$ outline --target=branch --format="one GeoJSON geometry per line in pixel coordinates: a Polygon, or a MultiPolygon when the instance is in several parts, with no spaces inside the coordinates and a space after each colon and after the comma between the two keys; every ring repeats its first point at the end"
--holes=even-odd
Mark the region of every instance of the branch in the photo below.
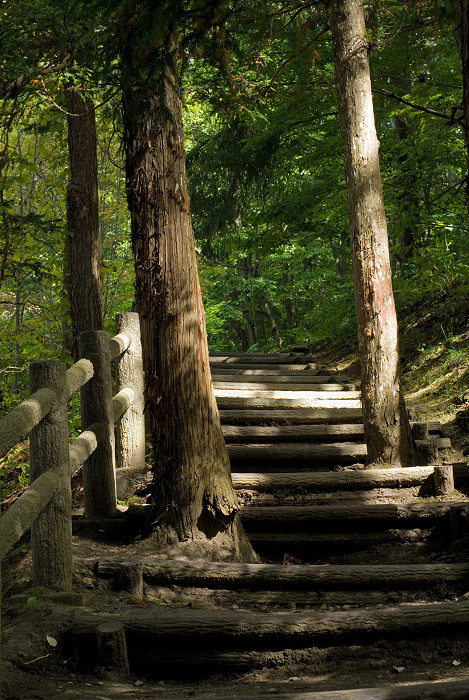
{"type": "MultiPolygon", "coordinates": [[[[13,81],[3,87],[2,95],[5,96],[11,93],[16,94],[20,89],[24,81],[32,76],[35,71],[34,67],[29,69],[20,75],[13,81]]],[[[38,74],[42,76],[58,72],[67,68],[73,61],[73,57],[71,53],[67,53],[60,62],[59,64],[46,67],[40,70],[38,74]]]]}
{"type": "MultiPolygon", "coordinates": [[[[375,92],[394,99],[418,111],[420,111],[436,116],[440,117],[450,122],[452,121],[450,116],[444,113],[413,103],[401,97],[396,94],[381,88],[373,88],[373,92],[375,92]]],[[[461,120],[455,120],[459,122],[461,120]]]]}

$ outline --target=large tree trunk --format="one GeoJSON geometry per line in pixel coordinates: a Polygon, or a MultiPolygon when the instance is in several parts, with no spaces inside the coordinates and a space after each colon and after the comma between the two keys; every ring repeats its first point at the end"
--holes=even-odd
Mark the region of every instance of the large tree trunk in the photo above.
{"type": "Polygon", "coordinates": [[[378,154],[378,142],[375,127],[362,0],[333,0],[330,4],[332,33],[340,119],[346,172],[354,285],[362,379],[362,394],[365,434],[368,451],[368,463],[385,463],[405,466],[417,464],[418,456],[412,438],[399,378],[399,359],[396,315],[392,288],[386,222],[382,193],[378,154]]]}
{"type": "Polygon", "coordinates": [[[66,91],[70,177],[67,189],[67,228],[71,235],[66,235],[65,244],[65,257],[64,286],[70,313],[70,340],[68,349],[78,360],[78,337],[82,331],[102,330],[102,301],[99,268],[99,222],[97,168],[97,146],[95,112],[91,101],[81,96],[79,92],[71,89],[66,91]]]}
{"type": "Polygon", "coordinates": [[[124,140],[126,152],[127,195],[131,218],[132,245],[135,261],[137,306],[141,319],[147,404],[154,454],[154,474],[152,498],[156,516],[164,531],[176,534],[179,541],[205,541],[209,539],[233,547],[232,556],[253,560],[254,555],[236,517],[238,506],[231,480],[229,460],[222,433],[210,372],[204,313],[199,282],[186,179],[181,109],[175,77],[168,72],[164,97],[156,91],[150,79],[143,87],[134,85],[124,91],[124,140]]]}

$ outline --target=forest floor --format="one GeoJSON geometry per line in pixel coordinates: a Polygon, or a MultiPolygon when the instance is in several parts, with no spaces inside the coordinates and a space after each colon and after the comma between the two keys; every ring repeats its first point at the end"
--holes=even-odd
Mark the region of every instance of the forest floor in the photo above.
{"type": "MultiPolygon", "coordinates": [[[[293,653],[280,665],[231,676],[214,675],[196,682],[187,683],[134,676],[125,682],[91,673],[80,673],[73,665],[73,658],[67,648],[66,633],[75,609],[67,604],[53,604],[30,586],[31,555],[26,537],[3,565],[4,612],[3,617],[3,685],[5,698],[82,698],[156,698],[274,696],[347,688],[406,685],[422,681],[469,679],[469,658],[457,658],[458,639],[451,640],[422,665],[425,651],[402,639],[398,645],[390,643],[378,663],[361,662],[358,650],[350,648],[349,656],[335,658],[333,649],[329,651],[327,664],[316,663],[315,658],[299,660],[293,653]]],[[[427,408],[420,420],[439,420],[446,435],[451,437],[453,449],[443,456],[446,462],[464,462],[469,443],[469,333],[465,331],[439,340],[433,337],[432,331],[437,331],[438,318],[419,318],[414,329],[410,323],[402,337],[404,382],[408,404],[426,404],[427,408]]],[[[115,591],[96,577],[94,566],[98,556],[115,554],[131,556],[156,552],[151,538],[117,544],[96,540],[82,535],[74,537],[75,572],[74,591],[83,594],[85,609],[110,613],[155,606],[217,608],[220,604],[214,599],[194,599],[192,603],[182,596],[155,589],[152,600],[139,601],[124,593],[115,591]]],[[[352,377],[359,376],[357,356],[354,352],[328,351],[327,361],[352,377]]],[[[20,446],[17,451],[16,486],[11,488],[3,504],[4,508],[21,492],[27,449],[20,446]]],[[[221,605],[239,609],[239,600],[233,595],[232,600],[226,598],[221,605]]],[[[454,552],[452,561],[465,560],[465,552],[454,552]]],[[[80,507],[78,482],[75,483],[76,507],[80,507]]],[[[463,494],[456,494],[456,498],[468,498],[463,494]]]]}

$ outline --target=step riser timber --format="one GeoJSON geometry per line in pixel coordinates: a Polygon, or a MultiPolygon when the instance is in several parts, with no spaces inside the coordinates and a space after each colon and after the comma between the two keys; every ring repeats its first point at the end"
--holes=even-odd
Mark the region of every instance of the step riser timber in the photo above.
{"type": "Polygon", "coordinates": [[[227,446],[228,452],[232,465],[245,465],[255,463],[260,463],[270,465],[283,465],[286,461],[291,467],[291,463],[306,463],[313,468],[317,459],[322,463],[347,463],[364,462],[367,455],[366,445],[358,443],[344,443],[320,444],[316,445],[310,444],[305,445],[299,444],[259,444],[245,445],[231,444],[227,446]]]}
{"type": "Polygon", "coordinates": [[[288,390],[283,388],[271,391],[255,390],[221,389],[215,388],[215,395],[218,400],[231,398],[238,399],[257,400],[262,399],[267,400],[272,399],[313,401],[342,402],[340,401],[353,400],[359,402],[361,394],[357,391],[347,391],[343,390],[337,391],[325,391],[301,390],[297,392],[288,390]]]}
{"type": "MultiPolygon", "coordinates": [[[[324,490],[361,489],[372,489],[386,487],[394,487],[398,488],[433,484],[434,472],[434,466],[421,467],[397,468],[378,470],[366,470],[335,472],[320,472],[299,474],[284,472],[274,473],[232,473],[232,480],[235,488],[262,491],[273,491],[277,489],[300,488],[320,491],[324,490]]],[[[469,477],[469,467],[464,464],[454,464],[453,469],[455,482],[461,484],[469,477]]]]}
{"type": "Polygon", "coordinates": [[[253,409],[246,409],[242,410],[234,409],[222,409],[219,405],[220,411],[220,417],[222,424],[239,425],[259,425],[273,423],[277,425],[287,424],[296,425],[336,424],[349,423],[358,423],[362,424],[363,420],[362,412],[361,408],[346,409],[343,406],[341,409],[333,408],[324,408],[312,410],[299,409],[289,410],[276,410],[272,408],[267,410],[253,409]]]}
{"type": "MultiPolygon", "coordinates": [[[[142,574],[147,582],[157,586],[200,587],[214,589],[272,590],[283,591],[299,590],[310,591],[327,591],[349,589],[357,591],[378,588],[382,590],[398,586],[408,589],[424,589],[443,583],[465,585],[469,577],[469,564],[452,564],[438,563],[422,565],[411,564],[397,565],[370,565],[365,568],[359,565],[333,565],[327,566],[301,565],[289,566],[270,564],[241,564],[234,562],[196,562],[182,561],[162,562],[159,558],[148,556],[142,562],[142,574]]],[[[102,557],[97,562],[97,576],[117,578],[121,567],[126,565],[131,566],[140,562],[138,558],[102,557]]]]}
{"type": "MultiPolygon", "coordinates": [[[[262,443],[275,442],[336,442],[342,439],[346,441],[357,440],[364,441],[364,428],[362,424],[317,425],[279,426],[240,426],[223,424],[222,430],[226,443],[249,443],[258,442],[262,443]]],[[[432,440],[439,436],[440,423],[433,423],[434,429],[429,425],[429,432],[432,440]]],[[[446,443],[438,443],[438,446],[449,445],[450,441],[446,443]]]]}
{"type": "Polygon", "coordinates": [[[270,373],[261,373],[261,370],[252,370],[253,374],[249,374],[245,371],[239,370],[231,371],[226,374],[221,374],[212,370],[213,381],[217,383],[229,383],[234,385],[234,389],[239,384],[254,385],[258,384],[289,385],[308,384],[329,386],[347,384],[352,383],[358,386],[359,380],[352,380],[348,377],[344,375],[323,375],[313,374],[307,371],[301,372],[292,372],[288,375],[283,374],[279,375],[270,373]]]}
{"type": "Polygon", "coordinates": [[[78,658],[84,667],[90,663],[96,664],[97,657],[96,632],[98,625],[110,617],[124,624],[131,671],[145,669],[160,676],[175,673],[177,661],[178,674],[200,674],[203,669],[225,668],[236,669],[253,667],[265,662],[266,655],[280,651],[279,663],[289,663],[287,649],[316,650],[325,649],[333,643],[336,647],[361,644],[370,647],[376,640],[404,638],[407,643],[428,641],[430,634],[437,634],[444,649],[447,636],[463,634],[469,620],[469,603],[462,602],[386,608],[317,613],[270,613],[213,611],[207,610],[170,610],[159,608],[157,612],[149,609],[124,616],[113,616],[76,614],[73,623],[73,639],[78,658]],[[231,654],[233,662],[227,663],[231,654]]]}
{"type": "Polygon", "coordinates": [[[302,409],[327,410],[336,410],[340,409],[341,413],[336,422],[342,422],[348,418],[342,413],[342,409],[359,410],[361,419],[361,403],[359,400],[336,399],[324,398],[312,399],[264,398],[250,398],[224,397],[220,396],[216,398],[219,410],[231,410],[235,409],[240,410],[298,410],[302,409]]]}
{"type": "Polygon", "coordinates": [[[283,374],[286,371],[302,371],[307,370],[314,371],[318,374],[320,370],[324,374],[333,374],[329,371],[325,371],[322,367],[321,370],[316,363],[305,363],[299,364],[298,361],[291,362],[283,361],[283,363],[275,362],[263,362],[249,363],[241,362],[229,363],[217,362],[215,358],[215,361],[210,360],[210,367],[214,370],[219,371],[223,371],[229,367],[233,367],[242,370],[249,370],[256,369],[265,370],[274,369],[283,374]]]}
{"type": "Polygon", "coordinates": [[[348,394],[348,398],[355,398],[359,397],[359,393],[355,384],[345,383],[341,384],[333,383],[291,383],[287,385],[279,383],[251,383],[224,381],[220,381],[217,379],[213,381],[216,395],[222,391],[239,392],[231,395],[249,396],[252,392],[253,397],[258,392],[337,392],[354,392],[352,396],[348,394]]]}

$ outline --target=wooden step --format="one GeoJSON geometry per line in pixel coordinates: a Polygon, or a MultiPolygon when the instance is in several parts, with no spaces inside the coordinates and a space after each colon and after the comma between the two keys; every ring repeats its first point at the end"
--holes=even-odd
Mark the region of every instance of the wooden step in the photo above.
{"type": "MultiPolygon", "coordinates": [[[[280,697],[284,700],[467,700],[469,696],[469,680],[445,680],[441,681],[414,682],[406,685],[389,685],[379,687],[357,688],[348,688],[344,690],[336,690],[320,691],[316,689],[311,691],[303,691],[299,693],[282,693],[280,697]]],[[[237,700],[258,700],[259,694],[248,694],[236,695],[237,700]]],[[[262,693],[262,700],[278,700],[278,693],[262,693]]],[[[226,700],[226,695],[210,696],[210,700],[226,700]]],[[[193,700],[205,700],[206,696],[193,697],[193,700]]]]}
{"type": "MultiPolygon", "coordinates": [[[[144,579],[153,585],[164,586],[181,586],[200,587],[213,589],[284,590],[341,590],[349,587],[355,590],[383,588],[415,588],[430,587],[440,583],[450,583],[463,582],[469,580],[469,563],[450,564],[444,563],[389,565],[334,565],[326,566],[305,565],[245,564],[229,562],[179,561],[163,561],[156,557],[146,556],[142,562],[142,568],[144,579]]],[[[97,563],[97,576],[117,578],[122,567],[139,563],[138,559],[119,557],[101,557],[97,563]]]]}
{"type": "Polygon", "coordinates": [[[216,358],[223,359],[245,357],[249,359],[252,358],[268,357],[269,358],[276,358],[295,357],[304,355],[306,353],[278,352],[257,352],[253,353],[241,352],[209,351],[209,358],[216,358]]]}
{"type": "MultiPolygon", "coordinates": [[[[364,440],[364,424],[349,424],[290,425],[280,425],[266,426],[260,425],[244,426],[223,424],[222,429],[226,443],[251,442],[331,442],[343,439],[348,441],[355,440],[364,440]]],[[[440,447],[450,447],[451,443],[448,438],[430,437],[430,443],[440,447]]],[[[439,431],[440,423],[433,423],[435,432],[439,431]]],[[[429,425],[429,432],[433,431],[429,425]]]]}
{"type": "Polygon", "coordinates": [[[245,466],[255,463],[267,463],[273,470],[275,465],[284,463],[289,468],[298,463],[308,463],[309,468],[315,468],[318,461],[322,464],[336,464],[364,462],[367,456],[367,449],[365,444],[349,442],[318,444],[290,443],[248,444],[227,444],[227,450],[232,464],[245,466]]]}
{"type": "MultiPolygon", "coordinates": [[[[400,488],[420,485],[426,482],[433,482],[434,466],[423,466],[420,467],[397,468],[335,472],[319,471],[308,473],[291,473],[287,472],[271,473],[232,473],[232,481],[236,489],[245,489],[259,491],[272,491],[284,489],[304,489],[325,491],[385,488],[394,487],[400,488]]],[[[469,466],[461,464],[462,465],[453,465],[453,469],[455,481],[462,481],[467,479],[469,475],[469,466]]]]}
{"type": "Polygon", "coordinates": [[[300,408],[288,409],[272,408],[266,409],[254,408],[232,409],[222,408],[219,404],[221,424],[240,425],[260,425],[264,424],[285,425],[305,425],[328,424],[357,423],[362,423],[363,416],[361,407],[348,409],[323,407],[314,409],[314,411],[300,408]]]}
{"type": "Polygon", "coordinates": [[[270,529],[274,531],[283,530],[290,531],[294,529],[347,524],[350,528],[352,523],[365,523],[371,527],[390,527],[392,523],[403,527],[412,527],[417,522],[421,523],[422,527],[427,527],[426,521],[432,521],[444,518],[449,518],[451,510],[466,508],[466,504],[457,502],[420,502],[401,504],[358,504],[315,506],[286,506],[246,507],[240,511],[241,519],[247,531],[270,529]]]}
{"type": "Polygon", "coordinates": [[[217,364],[241,366],[248,365],[248,367],[257,366],[261,368],[265,365],[270,366],[274,366],[278,365],[280,369],[286,366],[300,364],[312,364],[316,370],[320,366],[313,360],[312,356],[296,355],[291,356],[287,355],[277,355],[267,354],[263,355],[247,354],[248,355],[231,356],[227,355],[221,356],[210,357],[210,363],[217,364]]]}
{"type": "MultiPolygon", "coordinates": [[[[262,652],[312,648],[351,643],[369,644],[375,640],[409,638],[428,639],[430,634],[436,634],[440,637],[449,633],[464,634],[469,622],[469,602],[462,601],[433,604],[421,604],[379,608],[304,613],[269,613],[211,610],[149,608],[142,610],[135,608],[129,613],[119,615],[75,613],[72,630],[74,647],[79,664],[86,667],[87,663],[94,668],[99,657],[96,636],[97,627],[110,621],[123,624],[131,672],[144,671],[161,677],[175,674],[179,679],[183,675],[219,670],[230,671],[266,664],[262,652]]],[[[283,664],[289,659],[284,656],[283,664]]]]}
{"type": "Polygon", "coordinates": [[[272,384],[276,385],[281,384],[303,384],[338,385],[350,383],[359,384],[359,380],[352,380],[348,377],[344,375],[327,375],[313,374],[307,371],[301,372],[292,372],[289,374],[272,374],[271,372],[259,370],[254,370],[252,374],[248,374],[248,370],[229,371],[232,373],[224,373],[212,372],[214,383],[229,382],[233,384],[235,389],[240,384],[246,384],[246,388],[250,388],[251,384],[272,384]]]}
{"type": "Polygon", "coordinates": [[[307,389],[301,389],[297,391],[292,390],[288,387],[282,387],[282,389],[266,390],[215,388],[215,395],[217,399],[222,398],[242,398],[250,400],[255,399],[267,400],[271,399],[311,401],[325,401],[330,402],[348,400],[360,400],[362,394],[358,391],[346,391],[342,389],[330,391],[319,391],[307,389]]]}
{"type": "MultiPolygon", "coordinates": [[[[289,363],[280,364],[276,362],[265,362],[247,363],[243,362],[227,363],[214,361],[210,360],[210,366],[212,371],[224,371],[230,366],[232,366],[239,370],[274,370],[279,374],[284,374],[292,372],[292,371],[299,372],[307,370],[313,370],[317,375],[319,369],[316,363],[301,364],[289,363]]],[[[324,374],[328,374],[330,370],[324,372],[324,374]]]]}
{"type": "MultiPolygon", "coordinates": [[[[253,397],[256,392],[348,392],[354,392],[357,396],[347,398],[359,398],[360,394],[355,385],[346,383],[339,384],[335,383],[324,383],[326,384],[315,383],[312,387],[312,383],[291,383],[287,384],[271,383],[250,383],[226,381],[220,381],[216,378],[213,383],[216,392],[220,390],[227,390],[239,392],[252,392],[253,397]]],[[[233,394],[242,396],[250,395],[246,393],[233,394]]]]}
{"type": "Polygon", "coordinates": [[[363,424],[350,424],[328,425],[327,424],[309,425],[262,426],[258,425],[249,426],[227,425],[221,426],[226,443],[251,442],[307,442],[347,440],[364,440],[364,429],[363,424]]]}
{"type": "MultiPolygon", "coordinates": [[[[344,399],[314,398],[310,399],[294,398],[265,398],[233,397],[217,396],[217,403],[220,410],[287,410],[310,409],[361,409],[361,402],[357,399],[344,399]]],[[[340,411],[340,418],[338,422],[348,422],[347,416],[340,411]]]]}
{"type": "MultiPolygon", "coordinates": [[[[275,465],[285,462],[288,467],[287,472],[293,464],[307,464],[312,468],[317,468],[317,460],[323,464],[334,463],[339,464],[361,462],[365,462],[367,457],[367,447],[363,442],[336,442],[312,444],[307,442],[287,443],[274,442],[270,443],[250,443],[244,444],[232,443],[226,444],[231,463],[236,465],[241,464],[245,466],[260,463],[267,463],[275,470],[275,465]]],[[[451,441],[447,438],[437,438],[426,440],[416,440],[417,447],[424,446],[433,446],[437,448],[451,448],[451,441]]]]}

